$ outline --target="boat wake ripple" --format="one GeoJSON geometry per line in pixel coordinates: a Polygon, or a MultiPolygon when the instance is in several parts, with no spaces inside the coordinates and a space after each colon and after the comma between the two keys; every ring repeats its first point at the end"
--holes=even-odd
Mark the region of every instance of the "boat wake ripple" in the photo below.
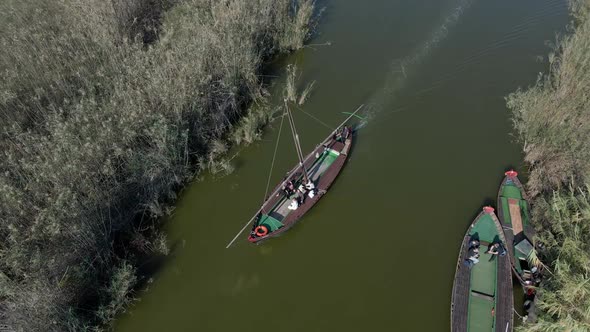
{"type": "Polygon", "coordinates": [[[444,19],[442,24],[436,27],[431,33],[429,38],[417,48],[408,56],[402,59],[395,59],[391,62],[389,70],[383,87],[376,92],[369,100],[366,105],[365,121],[361,125],[361,127],[365,125],[381,111],[385,103],[391,100],[399,90],[403,88],[408,76],[447,36],[450,30],[459,20],[462,15],[472,4],[475,0],[459,0],[458,4],[451,11],[444,19]]]}

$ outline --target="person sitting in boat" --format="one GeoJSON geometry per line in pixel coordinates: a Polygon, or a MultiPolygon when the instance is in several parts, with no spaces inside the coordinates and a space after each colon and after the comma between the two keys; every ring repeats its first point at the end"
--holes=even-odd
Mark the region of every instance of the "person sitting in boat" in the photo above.
{"type": "Polygon", "coordinates": [[[472,248],[468,254],[468,258],[465,261],[465,265],[470,268],[472,267],[479,262],[479,249],[475,248],[472,248]]]}
{"type": "Polygon", "coordinates": [[[293,182],[290,180],[283,184],[282,188],[281,188],[286,198],[289,198],[295,191],[293,182]]]}
{"type": "Polygon", "coordinates": [[[347,139],[352,131],[350,127],[346,126],[342,126],[333,137],[333,139],[339,141],[343,141],[347,139]]]}
{"type": "Polygon", "coordinates": [[[342,135],[343,139],[347,139],[352,131],[350,127],[348,126],[344,126],[343,129],[342,135]]]}
{"type": "Polygon", "coordinates": [[[297,201],[299,205],[299,206],[303,205],[305,197],[305,196],[299,193],[296,193],[295,198],[297,201]]]}
{"type": "Polygon", "coordinates": [[[486,252],[487,253],[494,255],[505,256],[506,254],[506,249],[501,245],[502,244],[497,242],[492,244],[491,243],[486,252]]]}
{"type": "Polygon", "coordinates": [[[339,128],[335,134],[334,133],[333,139],[337,141],[341,141],[343,136],[343,127],[342,127],[340,128],[339,128]]]}
{"type": "Polygon", "coordinates": [[[479,248],[480,244],[479,240],[475,239],[470,241],[469,246],[467,257],[469,257],[465,260],[464,264],[468,267],[471,268],[471,267],[479,262],[479,248]]]}
{"type": "Polygon", "coordinates": [[[299,201],[299,205],[303,204],[303,203],[305,200],[305,195],[307,192],[307,190],[303,184],[304,183],[300,184],[295,193],[296,196],[299,201]]]}
{"type": "Polygon", "coordinates": [[[305,187],[308,191],[308,195],[311,199],[312,198],[315,196],[315,186],[313,182],[314,181],[309,180],[305,185],[305,187]]]}
{"type": "MultiPolygon", "coordinates": [[[[289,198],[291,193],[290,192],[287,187],[288,186],[284,185],[281,188],[282,194],[283,192],[284,197],[289,198]]],[[[278,193],[277,196],[279,196],[278,193]]]]}

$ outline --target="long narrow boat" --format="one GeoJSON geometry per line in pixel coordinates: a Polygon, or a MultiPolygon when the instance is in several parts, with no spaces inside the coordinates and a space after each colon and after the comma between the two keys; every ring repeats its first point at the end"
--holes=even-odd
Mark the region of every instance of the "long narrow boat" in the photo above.
{"type": "Polygon", "coordinates": [[[520,283],[525,287],[534,285],[536,269],[529,265],[529,256],[533,249],[533,237],[534,233],[530,224],[529,211],[526,192],[523,186],[517,177],[518,173],[513,170],[505,172],[505,176],[500,186],[497,199],[498,209],[498,216],[501,221],[512,261],[513,270],[520,283]]]}
{"type": "Polygon", "coordinates": [[[513,330],[513,293],[510,261],[508,256],[495,255],[485,252],[489,245],[496,243],[505,244],[504,237],[500,223],[491,207],[484,207],[482,211],[471,224],[464,237],[460,251],[454,281],[451,308],[451,332],[481,332],[485,331],[506,332],[513,330]],[[474,240],[479,241],[479,261],[469,267],[466,263],[473,252],[470,246],[474,240]]]}
{"type": "Polygon", "coordinates": [[[300,161],[275,188],[262,205],[254,217],[254,222],[248,238],[249,242],[256,243],[280,235],[290,228],[323,197],[342,169],[348,157],[353,140],[353,133],[351,128],[345,124],[360,108],[351,115],[307,156],[303,157],[291,113],[287,107],[286,111],[289,119],[296,149],[300,161]],[[298,194],[303,199],[294,210],[289,208],[298,194]],[[283,192],[288,183],[292,183],[295,189],[290,195],[283,192]],[[310,190],[304,187],[311,182],[313,185],[313,196],[308,195],[310,190]],[[305,193],[297,192],[301,186],[305,193]]]}

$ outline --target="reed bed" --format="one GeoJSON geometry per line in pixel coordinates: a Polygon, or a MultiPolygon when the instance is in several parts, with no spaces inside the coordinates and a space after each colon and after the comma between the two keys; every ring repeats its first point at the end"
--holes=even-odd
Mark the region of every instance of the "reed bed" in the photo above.
{"type": "Polygon", "coordinates": [[[0,322],[18,331],[92,331],[108,329],[112,320],[128,306],[136,288],[142,281],[135,265],[143,256],[168,254],[165,236],[159,232],[153,221],[169,213],[180,188],[199,171],[205,169],[228,171],[232,167],[222,160],[231,145],[251,142],[259,136],[261,126],[270,118],[260,75],[265,63],[277,56],[302,48],[313,27],[314,0],[110,0],[69,0],[57,1],[5,0],[0,3],[0,181],[0,322]]]}
{"type": "Polygon", "coordinates": [[[521,89],[507,97],[508,106],[512,110],[515,129],[524,147],[525,160],[530,166],[530,174],[527,188],[534,198],[532,218],[537,232],[537,258],[545,264],[545,279],[538,290],[538,321],[521,326],[517,330],[531,332],[568,331],[590,331],[590,187],[590,91],[590,0],[571,0],[571,7],[573,21],[568,35],[558,39],[548,59],[548,73],[540,75],[535,85],[527,89],[521,89]]]}

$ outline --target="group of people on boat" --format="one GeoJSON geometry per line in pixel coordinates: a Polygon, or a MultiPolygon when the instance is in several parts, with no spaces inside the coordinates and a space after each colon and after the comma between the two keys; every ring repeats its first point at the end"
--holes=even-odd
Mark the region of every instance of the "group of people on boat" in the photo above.
{"type": "Polygon", "coordinates": [[[288,207],[289,210],[294,210],[298,209],[300,205],[304,203],[306,195],[310,198],[316,197],[316,190],[315,185],[312,180],[308,180],[304,183],[301,183],[296,190],[293,182],[290,180],[284,184],[282,188],[284,194],[286,198],[291,199],[290,205],[288,207]]]}
{"type": "Polygon", "coordinates": [[[334,139],[338,141],[343,141],[347,139],[352,132],[352,130],[350,126],[346,126],[341,127],[335,134],[333,138],[334,139]]]}
{"type": "MultiPolygon", "coordinates": [[[[467,267],[471,268],[479,262],[479,257],[480,257],[479,253],[480,241],[477,239],[470,240],[467,254],[467,258],[465,259],[464,263],[467,267]]],[[[502,256],[505,256],[507,252],[501,242],[494,242],[489,245],[487,251],[484,252],[487,254],[502,256]]]]}

